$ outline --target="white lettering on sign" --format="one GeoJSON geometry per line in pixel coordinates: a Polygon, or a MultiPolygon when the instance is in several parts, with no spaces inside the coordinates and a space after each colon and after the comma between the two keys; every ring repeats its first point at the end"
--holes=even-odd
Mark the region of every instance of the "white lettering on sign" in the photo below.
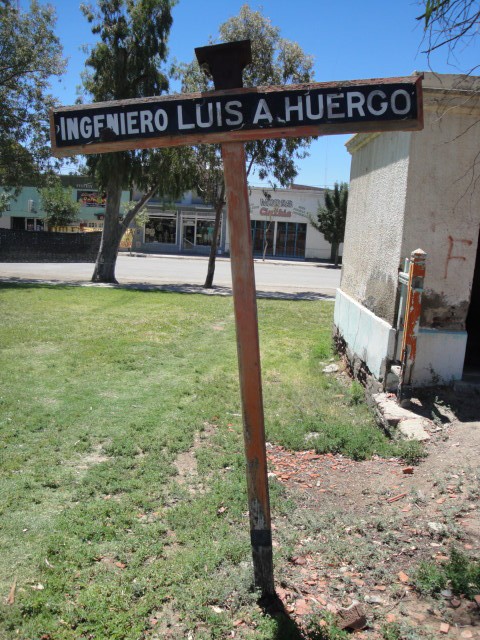
{"type": "Polygon", "coordinates": [[[292,212],[291,210],[283,209],[269,209],[265,207],[261,207],[259,212],[261,216],[274,217],[290,217],[292,216],[292,212]]]}
{"type": "Polygon", "coordinates": [[[411,107],[411,98],[409,94],[406,90],[402,89],[398,89],[392,93],[391,100],[391,107],[393,112],[397,115],[406,115],[410,111],[411,107]],[[405,102],[405,105],[403,109],[399,108],[397,98],[400,96],[402,96],[405,102]]]}
{"type": "Polygon", "coordinates": [[[272,123],[273,119],[271,113],[267,104],[266,99],[263,98],[259,100],[255,114],[253,120],[253,124],[258,124],[259,120],[266,119],[268,123],[272,123]]]}
{"type": "Polygon", "coordinates": [[[183,109],[182,105],[177,106],[178,124],[178,128],[181,130],[189,129],[193,129],[195,127],[195,123],[191,122],[192,123],[185,123],[184,120],[183,109]]]}
{"type": "Polygon", "coordinates": [[[225,106],[225,110],[228,114],[232,116],[236,116],[236,119],[228,118],[227,117],[225,121],[228,126],[236,126],[240,125],[243,121],[243,117],[242,112],[238,109],[241,109],[242,105],[240,101],[236,100],[227,102],[225,106]],[[233,108],[237,106],[237,109],[233,108]]]}
{"type": "MultiPolygon", "coordinates": [[[[415,130],[421,127],[421,111],[418,107],[418,80],[391,79],[374,83],[355,82],[294,85],[290,87],[246,89],[238,93],[207,92],[190,97],[181,96],[128,100],[53,111],[52,141],[60,153],[62,146],[74,153],[77,146],[84,146],[83,152],[89,153],[87,146],[92,144],[90,152],[95,153],[93,143],[108,143],[111,147],[116,141],[137,140],[141,138],[153,138],[197,135],[203,140],[206,134],[226,134],[233,132],[248,132],[245,140],[292,136],[298,127],[320,126],[322,133],[328,132],[328,124],[336,131],[363,131],[363,123],[370,123],[367,130],[374,130],[370,124],[378,121],[378,131],[385,127],[381,123],[389,121],[398,122],[398,130],[415,130]],[[269,134],[255,136],[252,130],[267,129],[269,134]],[[272,129],[283,129],[276,137],[272,129]]],[[[169,140],[170,145],[181,142],[169,140]]]]}
{"type": "Polygon", "coordinates": [[[290,106],[290,98],[287,96],[285,99],[285,118],[288,123],[291,119],[291,113],[296,112],[299,120],[303,120],[303,102],[301,97],[298,97],[296,106],[290,106]]]}
{"type": "Polygon", "coordinates": [[[360,117],[364,117],[365,113],[363,108],[365,103],[365,98],[363,94],[356,91],[351,92],[347,93],[347,114],[349,118],[352,118],[354,109],[355,109],[360,117]]]}
{"type": "Polygon", "coordinates": [[[205,121],[202,120],[202,106],[205,106],[197,103],[196,107],[196,121],[197,125],[201,128],[208,128],[212,127],[213,123],[213,107],[212,103],[207,103],[208,115],[208,119],[205,121]]]}

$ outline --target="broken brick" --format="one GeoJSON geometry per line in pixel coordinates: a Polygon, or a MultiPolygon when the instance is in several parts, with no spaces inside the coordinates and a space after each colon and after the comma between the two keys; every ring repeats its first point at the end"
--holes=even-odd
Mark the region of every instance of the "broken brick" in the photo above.
{"type": "Polygon", "coordinates": [[[365,628],[367,624],[367,619],[362,607],[358,604],[354,603],[349,607],[340,609],[337,613],[338,625],[340,629],[360,630],[365,628]]]}

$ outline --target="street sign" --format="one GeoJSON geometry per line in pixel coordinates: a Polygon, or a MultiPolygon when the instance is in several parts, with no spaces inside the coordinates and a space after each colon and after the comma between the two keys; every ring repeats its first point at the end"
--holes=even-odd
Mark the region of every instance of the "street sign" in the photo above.
{"type": "Polygon", "coordinates": [[[59,157],[77,154],[104,153],[135,149],[192,145],[206,143],[221,143],[229,225],[233,293],[243,420],[250,529],[255,585],[265,597],[274,595],[272,542],[256,299],[244,142],[262,139],[313,136],[341,133],[423,129],[422,76],[250,88],[242,88],[242,71],[251,60],[250,40],[196,48],[198,64],[212,75],[216,91],[170,96],[108,102],[54,109],[50,114],[52,152],[59,157]]]}
{"type": "Polygon", "coordinates": [[[53,154],[59,157],[77,154],[101,153],[122,150],[264,139],[389,130],[416,130],[422,128],[421,89],[421,76],[325,83],[311,83],[295,85],[232,89],[208,92],[127,100],[58,108],[51,111],[51,135],[53,154]]]}

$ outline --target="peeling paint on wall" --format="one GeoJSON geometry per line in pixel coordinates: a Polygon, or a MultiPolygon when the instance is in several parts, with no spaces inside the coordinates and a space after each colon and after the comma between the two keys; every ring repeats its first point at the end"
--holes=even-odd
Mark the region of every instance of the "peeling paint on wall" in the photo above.
{"type": "Polygon", "coordinates": [[[440,294],[430,290],[425,290],[422,300],[422,304],[421,325],[427,327],[436,329],[455,330],[461,331],[465,330],[466,319],[469,306],[469,301],[455,302],[453,305],[444,294],[440,294]]]}

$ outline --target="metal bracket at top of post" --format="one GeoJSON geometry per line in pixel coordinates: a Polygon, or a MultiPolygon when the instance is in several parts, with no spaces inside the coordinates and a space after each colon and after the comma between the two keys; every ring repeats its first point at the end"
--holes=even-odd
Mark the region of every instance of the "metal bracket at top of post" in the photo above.
{"type": "Polygon", "coordinates": [[[251,41],[248,39],[245,40],[225,43],[195,48],[195,52],[199,65],[206,73],[212,77],[214,83],[215,89],[219,90],[240,88],[243,87],[243,80],[242,73],[245,67],[252,62],[251,49],[251,41]]]}

